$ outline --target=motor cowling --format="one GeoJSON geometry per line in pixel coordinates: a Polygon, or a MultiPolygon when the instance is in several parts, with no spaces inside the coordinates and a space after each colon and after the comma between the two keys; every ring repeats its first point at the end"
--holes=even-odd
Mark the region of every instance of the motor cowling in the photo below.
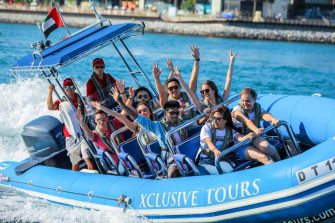
{"type": "Polygon", "coordinates": [[[42,116],[31,121],[24,126],[23,131],[21,135],[25,144],[28,149],[28,152],[33,156],[40,157],[44,157],[48,156],[53,153],[64,149],[65,145],[65,141],[63,133],[63,124],[56,118],[52,116],[42,116]]]}

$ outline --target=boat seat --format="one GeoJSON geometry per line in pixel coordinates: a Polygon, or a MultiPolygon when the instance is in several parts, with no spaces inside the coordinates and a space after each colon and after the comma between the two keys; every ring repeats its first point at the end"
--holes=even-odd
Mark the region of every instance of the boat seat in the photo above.
{"type": "Polygon", "coordinates": [[[165,163],[161,157],[161,148],[157,140],[154,141],[146,145],[144,149],[143,147],[143,153],[151,171],[156,173],[156,177],[159,178],[167,178],[167,168],[165,163]]]}
{"type": "Polygon", "coordinates": [[[129,174],[132,176],[136,176],[142,178],[150,179],[154,179],[156,177],[155,173],[151,171],[138,143],[137,138],[133,138],[119,145],[119,155],[118,153],[119,158],[124,164],[128,170],[129,174]]]}
{"type": "Polygon", "coordinates": [[[200,173],[195,163],[197,163],[197,160],[196,160],[200,145],[200,134],[198,133],[190,138],[175,146],[172,150],[173,156],[182,175],[185,176],[200,175],[200,173]]]}
{"type": "Polygon", "coordinates": [[[200,133],[202,126],[200,125],[194,128],[192,128],[187,130],[188,136],[189,138],[195,135],[200,133]]]}

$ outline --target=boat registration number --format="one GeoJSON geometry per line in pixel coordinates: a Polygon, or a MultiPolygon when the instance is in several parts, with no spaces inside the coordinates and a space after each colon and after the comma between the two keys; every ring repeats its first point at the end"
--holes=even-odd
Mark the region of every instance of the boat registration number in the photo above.
{"type": "Polygon", "coordinates": [[[321,162],[320,162],[312,166],[306,168],[302,170],[296,172],[296,176],[299,183],[300,184],[310,181],[324,175],[326,175],[332,172],[335,172],[335,157],[332,158],[321,162]]]}

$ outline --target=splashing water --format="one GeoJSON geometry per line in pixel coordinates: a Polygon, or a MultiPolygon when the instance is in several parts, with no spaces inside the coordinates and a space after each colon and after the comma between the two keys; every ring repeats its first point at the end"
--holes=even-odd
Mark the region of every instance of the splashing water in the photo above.
{"type": "Polygon", "coordinates": [[[112,211],[97,211],[78,208],[58,206],[58,205],[51,204],[45,200],[40,199],[29,196],[21,192],[19,192],[10,188],[6,188],[0,187],[0,199],[1,203],[0,208],[0,221],[1,223],[3,218],[6,222],[28,222],[51,223],[81,222],[93,222],[97,223],[116,222],[124,222],[131,223],[140,222],[140,219],[134,216],[127,215],[119,212],[115,213],[112,211]]]}
{"type": "MultiPolygon", "coordinates": [[[[37,79],[17,79],[16,81],[8,84],[0,84],[0,98],[2,98],[0,109],[0,162],[7,160],[21,161],[29,156],[29,155],[21,137],[21,133],[25,124],[30,121],[42,115],[51,115],[59,118],[57,111],[48,111],[46,106],[47,90],[48,85],[45,80],[37,79]]],[[[38,222],[42,223],[46,222],[50,223],[67,222],[140,222],[138,218],[126,214],[114,213],[113,211],[107,212],[65,207],[51,204],[46,201],[31,197],[25,194],[9,188],[0,187],[0,222],[38,222]]],[[[82,89],[83,85],[78,87],[82,89]]]]}

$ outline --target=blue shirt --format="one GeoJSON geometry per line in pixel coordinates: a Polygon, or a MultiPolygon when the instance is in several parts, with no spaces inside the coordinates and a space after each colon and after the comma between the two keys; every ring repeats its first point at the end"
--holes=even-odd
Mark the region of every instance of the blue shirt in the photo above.
{"type": "Polygon", "coordinates": [[[165,135],[166,133],[160,121],[153,121],[141,115],[140,115],[133,121],[137,123],[141,126],[141,128],[149,131],[155,134],[157,138],[157,140],[161,148],[168,149],[168,147],[166,143],[166,137],[165,135]]]}

